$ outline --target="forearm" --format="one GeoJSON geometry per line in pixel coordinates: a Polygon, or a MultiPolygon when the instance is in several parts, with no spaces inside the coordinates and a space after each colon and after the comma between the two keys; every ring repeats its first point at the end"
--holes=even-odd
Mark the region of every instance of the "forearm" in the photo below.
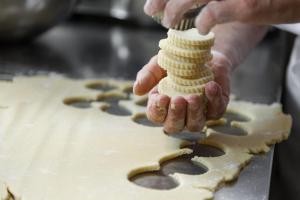
{"type": "Polygon", "coordinates": [[[268,28],[267,26],[261,26],[245,24],[237,22],[229,23],[215,26],[212,30],[215,34],[216,38],[215,43],[213,50],[214,50],[223,54],[228,58],[232,65],[232,70],[237,66],[242,63],[247,56],[254,47],[260,42],[267,32],[268,28]]]}

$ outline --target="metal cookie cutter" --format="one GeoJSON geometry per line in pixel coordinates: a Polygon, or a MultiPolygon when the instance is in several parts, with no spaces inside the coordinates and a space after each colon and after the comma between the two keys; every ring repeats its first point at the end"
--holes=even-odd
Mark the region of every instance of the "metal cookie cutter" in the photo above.
{"type": "MultiPolygon", "coordinates": [[[[187,30],[195,27],[195,19],[196,17],[199,13],[203,7],[204,6],[196,5],[195,7],[191,9],[183,15],[183,17],[179,23],[174,27],[172,27],[172,29],[181,30],[187,30]]],[[[164,16],[164,12],[161,12],[151,17],[153,18],[153,19],[160,24],[162,24],[162,20],[164,16]]]]}

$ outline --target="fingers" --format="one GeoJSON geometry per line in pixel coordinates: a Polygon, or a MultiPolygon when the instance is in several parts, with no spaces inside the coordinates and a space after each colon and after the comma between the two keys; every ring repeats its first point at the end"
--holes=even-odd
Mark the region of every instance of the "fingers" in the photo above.
{"type": "Polygon", "coordinates": [[[210,1],[211,0],[171,0],[165,5],[164,14],[163,25],[168,28],[171,28],[175,26],[179,23],[182,18],[183,15],[196,4],[200,6],[210,1]]]}
{"type": "Polygon", "coordinates": [[[215,79],[205,85],[205,94],[208,102],[207,103],[207,110],[206,117],[209,119],[217,119],[221,117],[224,113],[228,104],[229,101],[230,89],[229,72],[231,67],[231,62],[227,62],[229,61],[222,55],[217,55],[219,54],[215,55],[214,56],[212,62],[211,61],[210,66],[213,71],[215,79]]]}
{"type": "Polygon", "coordinates": [[[136,95],[143,95],[150,91],[162,78],[166,76],[166,74],[165,70],[160,67],[157,63],[157,56],[154,56],[149,62],[148,64],[147,64],[138,72],[136,80],[133,87],[133,90],[136,95]]]}
{"type": "MultiPolygon", "coordinates": [[[[164,130],[168,133],[174,133],[181,132],[186,127],[188,130],[193,132],[202,130],[206,119],[218,119],[224,114],[229,100],[229,73],[230,67],[226,66],[231,64],[226,59],[222,59],[222,57],[215,56],[210,64],[210,66],[214,72],[215,80],[210,82],[205,85],[205,91],[206,97],[203,96],[193,95],[186,97],[176,97],[171,99],[165,95],[158,94],[157,87],[152,89],[149,94],[149,99],[147,109],[147,115],[150,120],[156,123],[164,123],[164,130]],[[207,100],[207,104],[204,103],[205,97],[207,100]]],[[[152,84],[156,84],[159,80],[153,73],[149,73],[149,69],[145,67],[147,74],[152,74],[151,78],[154,79],[146,81],[145,85],[149,84],[152,88],[152,84]]],[[[149,66],[155,66],[159,68],[159,66],[150,64],[149,66]]],[[[155,58],[151,62],[156,63],[155,58]]],[[[164,75],[160,74],[160,78],[164,75]]],[[[143,84],[137,83],[139,85],[143,84]]]]}
{"type": "Polygon", "coordinates": [[[152,16],[156,14],[158,12],[164,10],[165,6],[167,2],[167,0],[147,0],[144,7],[144,12],[150,16],[152,16]]]}
{"type": "Polygon", "coordinates": [[[177,25],[180,21],[184,13],[185,13],[195,5],[199,6],[203,5],[207,3],[212,0],[147,0],[146,5],[145,3],[144,9],[145,13],[151,16],[155,15],[156,14],[161,11],[164,11],[164,18],[162,22],[163,25],[167,28],[171,28],[177,25]]]}
{"type": "Polygon", "coordinates": [[[205,124],[205,109],[204,98],[205,98],[202,94],[201,96],[197,95],[192,95],[186,98],[187,102],[187,111],[186,126],[188,130],[192,132],[201,131],[205,124]]]}
{"type": "Polygon", "coordinates": [[[161,95],[157,93],[157,89],[154,90],[149,93],[149,99],[147,109],[147,115],[148,119],[155,123],[164,123],[164,130],[168,133],[177,133],[181,131],[186,127],[190,131],[194,132],[201,131],[205,124],[205,111],[204,96],[194,95],[185,98],[181,97],[176,97],[171,99],[165,95],[161,95]]]}
{"type": "Polygon", "coordinates": [[[244,14],[237,8],[239,7],[236,1],[232,0],[226,0],[224,1],[212,1],[207,4],[202,10],[195,22],[195,25],[201,34],[207,34],[214,26],[218,24],[230,22],[234,20],[237,20],[238,16],[244,14]]]}
{"type": "Polygon", "coordinates": [[[172,98],[169,107],[168,112],[164,125],[164,130],[168,133],[175,133],[180,132],[184,129],[185,125],[185,120],[187,109],[187,104],[186,100],[182,97],[178,97],[180,96],[172,98]]]}
{"type": "Polygon", "coordinates": [[[224,98],[220,85],[213,81],[211,81],[205,85],[205,92],[207,99],[207,110],[206,117],[209,119],[217,119],[221,117],[224,113],[226,109],[227,105],[227,103],[225,99],[224,98]]]}
{"type": "Polygon", "coordinates": [[[228,99],[229,101],[230,90],[230,86],[229,73],[232,67],[230,66],[232,66],[226,59],[222,59],[222,57],[214,57],[213,60],[213,62],[210,67],[212,68],[214,74],[215,80],[215,81],[221,88],[223,97],[228,99]]]}
{"type": "Polygon", "coordinates": [[[170,99],[169,97],[165,95],[161,95],[157,92],[157,88],[154,88],[150,93],[149,95],[147,107],[147,116],[149,120],[155,123],[162,123],[164,122],[168,112],[168,110],[170,99]]]}

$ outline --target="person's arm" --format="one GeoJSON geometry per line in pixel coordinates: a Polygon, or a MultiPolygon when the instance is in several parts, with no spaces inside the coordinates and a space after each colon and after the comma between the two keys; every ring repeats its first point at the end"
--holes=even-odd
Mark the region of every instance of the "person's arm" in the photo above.
{"type": "Polygon", "coordinates": [[[218,1],[208,0],[147,0],[144,10],[149,15],[154,15],[160,11],[164,11],[164,15],[163,24],[168,28],[175,26],[180,20],[183,14],[188,10],[197,4],[200,5],[207,4],[202,10],[196,20],[196,26],[200,32],[204,34],[209,32],[216,24],[223,24],[236,21],[250,24],[265,25],[287,23],[300,22],[300,0],[225,0],[218,1]]]}
{"type": "Polygon", "coordinates": [[[250,51],[262,38],[268,28],[238,23],[230,23],[215,27],[214,31],[216,35],[216,40],[213,49],[215,52],[210,65],[215,75],[215,81],[208,82],[205,86],[205,93],[207,100],[207,112],[204,111],[203,97],[196,95],[191,95],[187,97],[181,97],[169,98],[168,96],[159,94],[156,86],[161,79],[166,76],[166,72],[157,64],[157,56],[153,57],[138,73],[134,87],[134,94],[142,95],[150,91],[149,95],[149,99],[147,107],[147,116],[151,121],[164,124],[164,130],[169,133],[181,132],[185,127],[191,131],[201,131],[207,119],[215,119],[221,117],[225,111],[229,100],[230,89],[229,78],[229,73],[247,56],[250,51]]]}
{"type": "Polygon", "coordinates": [[[248,55],[251,50],[258,44],[268,31],[268,26],[264,26],[247,24],[238,22],[232,22],[234,23],[221,24],[214,27],[212,31],[215,35],[215,43],[213,47],[214,51],[220,52],[226,56],[232,63],[232,67],[234,68],[241,64],[248,55]]]}

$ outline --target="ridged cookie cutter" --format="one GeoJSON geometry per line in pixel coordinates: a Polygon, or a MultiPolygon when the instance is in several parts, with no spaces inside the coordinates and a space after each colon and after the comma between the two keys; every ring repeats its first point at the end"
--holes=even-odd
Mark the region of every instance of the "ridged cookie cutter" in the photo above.
{"type": "MultiPolygon", "coordinates": [[[[196,17],[199,13],[203,7],[204,6],[201,6],[197,5],[184,14],[180,22],[174,27],[171,28],[177,30],[183,30],[181,31],[187,30],[193,28],[195,28],[195,19],[196,17]]],[[[162,21],[164,16],[164,12],[160,12],[152,17],[157,23],[162,24],[162,21]]]]}

